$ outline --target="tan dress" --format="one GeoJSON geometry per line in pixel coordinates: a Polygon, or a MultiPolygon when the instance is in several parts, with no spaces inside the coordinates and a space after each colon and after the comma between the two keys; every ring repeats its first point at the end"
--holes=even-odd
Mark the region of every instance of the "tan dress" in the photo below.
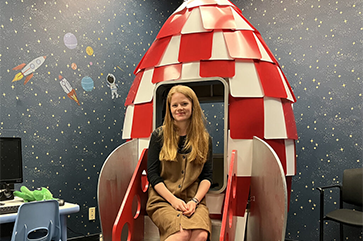
{"type": "MultiPolygon", "coordinates": [[[[159,229],[160,237],[161,241],[165,240],[170,235],[180,231],[180,226],[184,229],[202,229],[208,231],[211,235],[211,222],[209,216],[209,212],[204,198],[197,207],[195,213],[190,217],[183,215],[181,211],[176,210],[150,186],[149,191],[149,196],[146,210],[149,216],[159,229]]],[[[203,164],[198,164],[194,161],[188,159],[188,154],[177,154],[177,161],[161,161],[161,175],[167,188],[177,197],[182,199],[187,203],[194,197],[197,191],[199,183],[199,179],[198,178],[203,168],[203,164]]]]}

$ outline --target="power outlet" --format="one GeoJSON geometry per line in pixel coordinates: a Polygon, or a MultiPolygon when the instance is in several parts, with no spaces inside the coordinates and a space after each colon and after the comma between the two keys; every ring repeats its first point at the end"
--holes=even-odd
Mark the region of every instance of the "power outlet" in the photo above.
{"type": "Polygon", "coordinates": [[[91,221],[96,219],[96,207],[90,207],[89,210],[89,220],[91,221]]]}

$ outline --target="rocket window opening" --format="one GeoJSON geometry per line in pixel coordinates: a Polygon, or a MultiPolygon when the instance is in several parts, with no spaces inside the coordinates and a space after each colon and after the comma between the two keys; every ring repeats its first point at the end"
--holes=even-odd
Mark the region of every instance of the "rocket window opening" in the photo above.
{"type": "Polygon", "coordinates": [[[227,145],[228,101],[228,86],[225,80],[221,78],[203,78],[205,79],[192,80],[170,81],[161,82],[156,86],[154,96],[154,114],[153,127],[154,129],[162,125],[165,114],[165,110],[166,98],[169,91],[174,85],[180,84],[188,86],[193,89],[197,96],[207,120],[207,125],[206,127],[213,140],[213,183],[210,189],[210,193],[218,193],[223,192],[226,186],[227,178],[227,145]]]}

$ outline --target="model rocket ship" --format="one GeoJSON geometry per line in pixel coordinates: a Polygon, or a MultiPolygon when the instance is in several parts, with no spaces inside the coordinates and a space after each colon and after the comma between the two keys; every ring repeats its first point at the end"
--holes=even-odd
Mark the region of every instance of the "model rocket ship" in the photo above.
{"type": "MultiPolygon", "coordinates": [[[[164,81],[179,80],[192,80],[215,77],[221,77],[228,80],[229,90],[228,117],[229,140],[235,144],[239,143],[244,144],[256,136],[264,140],[271,145],[279,156],[286,176],[290,177],[295,175],[295,141],[297,137],[297,131],[292,106],[296,99],[288,82],[281,68],[259,33],[243,16],[241,10],[228,0],[190,0],[184,2],[167,20],[161,29],[153,43],[141,60],[134,72],[136,76],[134,82],[131,87],[125,103],[127,107],[123,131],[123,139],[148,138],[152,130],[153,91],[157,83],[164,81]],[[138,121],[136,116],[143,116],[142,120],[138,121]]],[[[245,174],[241,172],[241,176],[248,176],[248,167],[245,174]]]]}
{"type": "Polygon", "coordinates": [[[60,84],[64,91],[70,99],[74,100],[78,105],[80,105],[75,91],[70,84],[65,78],[60,75],[59,76],[60,84]]]}
{"type": "Polygon", "coordinates": [[[14,80],[13,78],[12,82],[20,80],[25,76],[27,76],[24,82],[24,86],[33,76],[33,72],[41,66],[44,62],[46,58],[46,56],[41,56],[37,58],[32,60],[31,62],[26,65],[27,64],[23,63],[13,68],[13,70],[20,70],[21,68],[21,72],[15,75],[14,80]]]}
{"type": "Polygon", "coordinates": [[[220,77],[228,81],[229,97],[228,104],[228,138],[228,149],[235,149],[239,151],[243,169],[237,175],[241,177],[250,177],[252,161],[247,154],[254,136],[262,139],[270,145],[278,155],[286,176],[288,189],[291,189],[291,178],[296,172],[295,141],[297,137],[296,125],[292,105],[296,100],[291,88],[279,64],[257,30],[243,16],[241,10],[228,0],[190,0],[184,2],[167,20],[161,29],[153,43],[139,63],[134,72],[136,76],[128,94],[125,104],[126,110],[123,132],[123,139],[148,138],[152,132],[153,114],[153,101],[154,89],[159,82],[176,80],[180,81],[197,80],[203,81],[204,78],[220,77]]]}
{"type": "Polygon", "coordinates": [[[224,111],[223,122],[223,132],[210,133],[219,138],[223,137],[223,158],[215,158],[216,167],[226,167],[222,170],[214,169],[217,178],[228,178],[217,192],[206,196],[206,201],[210,214],[222,215],[221,236],[219,240],[284,240],[288,199],[291,188],[292,176],[296,174],[295,140],[298,138],[292,106],[296,99],[282,69],[257,30],[244,18],[241,10],[228,0],[190,0],[184,2],[166,21],[156,38],[139,63],[134,73],[136,75],[125,102],[126,110],[121,138],[131,140],[115,149],[106,160],[101,172],[99,182],[99,205],[104,240],[120,240],[125,223],[136,238],[128,236],[129,240],[141,240],[139,229],[133,227],[145,223],[138,214],[138,220],[130,210],[135,196],[139,198],[139,206],[145,205],[147,198],[147,185],[140,185],[143,170],[147,170],[147,149],[150,136],[153,130],[162,124],[164,102],[168,89],[175,84],[183,84],[209,93],[201,92],[201,97],[218,95],[219,100],[211,100],[223,104],[224,111]],[[122,183],[127,189],[125,196],[109,199],[107,191],[111,185],[117,191],[120,186],[118,182],[112,185],[109,176],[118,177],[128,183],[122,183]],[[123,163],[138,163],[135,172],[127,174],[128,170],[122,171],[122,179],[114,167],[123,163]],[[259,239],[261,233],[273,235],[266,239],[259,239]],[[250,212],[246,212],[248,200],[250,194],[250,212]],[[244,238],[244,229],[249,234],[244,238]],[[128,156],[120,161],[120,156],[128,156]],[[109,215],[118,212],[117,216],[109,215]]]}
{"type": "MultiPolygon", "coordinates": [[[[292,176],[296,175],[296,166],[295,141],[297,137],[297,131],[292,106],[296,99],[290,86],[279,64],[260,34],[244,17],[241,10],[228,0],[190,0],[184,2],[166,21],[152,44],[139,63],[134,72],[136,76],[128,94],[125,104],[126,110],[122,135],[123,139],[136,139],[141,143],[149,138],[153,130],[154,113],[158,104],[155,97],[157,88],[164,83],[170,85],[175,84],[184,84],[207,81],[211,79],[219,79],[226,84],[228,98],[223,104],[228,107],[227,122],[224,126],[226,147],[224,151],[228,156],[224,161],[228,161],[233,149],[238,153],[236,159],[238,168],[236,172],[237,182],[244,186],[236,192],[243,197],[245,205],[247,201],[250,180],[252,176],[252,167],[253,159],[252,150],[255,137],[262,140],[276,155],[282,171],[282,177],[285,176],[288,196],[290,195],[292,176]]],[[[239,208],[236,213],[239,217],[244,215],[245,208],[239,208]]]]}

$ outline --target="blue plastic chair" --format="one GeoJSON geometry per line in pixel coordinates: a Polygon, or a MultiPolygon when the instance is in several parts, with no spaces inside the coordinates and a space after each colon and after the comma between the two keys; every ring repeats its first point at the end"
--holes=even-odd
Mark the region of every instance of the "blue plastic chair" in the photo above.
{"type": "Polygon", "coordinates": [[[52,240],[57,241],[61,240],[61,229],[60,222],[59,205],[56,200],[48,200],[42,201],[30,202],[22,204],[19,208],[12,235],[11,241],[48,241],[52,240]]]}

